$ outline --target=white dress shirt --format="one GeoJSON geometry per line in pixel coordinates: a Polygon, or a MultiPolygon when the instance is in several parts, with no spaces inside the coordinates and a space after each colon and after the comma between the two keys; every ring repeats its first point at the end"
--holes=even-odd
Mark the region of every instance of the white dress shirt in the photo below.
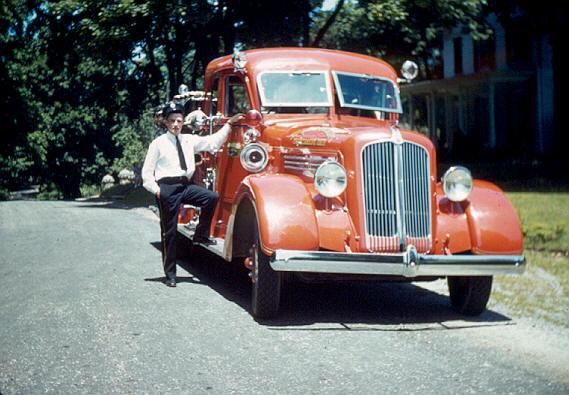
{"type": "Polygon", "coordinates": [[[214,152],[221,147],[226,140],[231,129],[230,125],[226,123],[219,131],[211,135],[203,136],[188,134],[178,134],[187,166],[187,170],[182,170],[176,146],[176,138],[172,133],[167,132],[154,139],[150,145],[143,166],[142,171],[143,187],[155,195],[160,189],[157,181],[165,177],[171,177],[186,176],[189,180],[195,171],[195,165],[194,154],[198,152],[214,152]]]}

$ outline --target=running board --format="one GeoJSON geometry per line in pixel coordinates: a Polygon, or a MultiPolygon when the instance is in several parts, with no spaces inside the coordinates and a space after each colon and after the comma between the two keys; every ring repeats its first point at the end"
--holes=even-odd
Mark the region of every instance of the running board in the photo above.
{"type": "Polygon", "coordinates": [[[207,245],[199,243],[193,243],[192,239],[194,234],[194,228],[183,224],[178,224],[177,227],[178,233],[182,235],[195,245],[199,245],[200,247],[205,249],[211,252],[220,257],[225,259],[224,252],[224,248],[225,240],[221,238],[211,238],[217,242],[213,245],[207,245]]]}

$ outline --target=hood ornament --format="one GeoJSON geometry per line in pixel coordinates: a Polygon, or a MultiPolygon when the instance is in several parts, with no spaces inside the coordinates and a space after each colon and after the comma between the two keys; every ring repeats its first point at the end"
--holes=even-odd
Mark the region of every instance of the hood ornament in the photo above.
{"type": "Polygon", "coordinates": [[[404,141],[403,137],[398,126],[396,125],[392,125],[391,128],[392,135],[391,136],[391,141],[395,144],[402,144],[404,141]]]}

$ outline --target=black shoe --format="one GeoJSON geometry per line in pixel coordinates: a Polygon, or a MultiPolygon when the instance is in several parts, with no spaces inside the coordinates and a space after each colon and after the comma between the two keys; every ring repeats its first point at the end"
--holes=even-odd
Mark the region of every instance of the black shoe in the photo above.
{"type": "Polygon", "coordinates": [[[192,240],[194,244],[209,245],[216,245],[216,240],[210,239],[209,237],[199,236],[194,236],[192,240]]]}
{"type": "Polygon", "coordinates": [[[165,284],[169,287],[176,287],[176,282],[175,278],[168,278],[170,279],[166,279],[165,284]]]}

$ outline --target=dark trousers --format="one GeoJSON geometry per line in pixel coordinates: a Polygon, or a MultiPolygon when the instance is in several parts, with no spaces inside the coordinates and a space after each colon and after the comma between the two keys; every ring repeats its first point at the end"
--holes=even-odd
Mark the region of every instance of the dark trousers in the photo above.
{"type": "Polygon", "coordinates": [[[217,193],[197,185],[177,183],[173,184],[159,183],[160,189],[160,197],[157,201],[160,213],[162,252],[163,266],[165,275],[167,279],[176,278],[176,238],[179,237],[177,230],[177,222],[178,212],[180,204],[190,204],[201,208],[201,212],[194,236],[205,237],[209,237],[209,232],[211,223],[218,197],[217,193]]]}

